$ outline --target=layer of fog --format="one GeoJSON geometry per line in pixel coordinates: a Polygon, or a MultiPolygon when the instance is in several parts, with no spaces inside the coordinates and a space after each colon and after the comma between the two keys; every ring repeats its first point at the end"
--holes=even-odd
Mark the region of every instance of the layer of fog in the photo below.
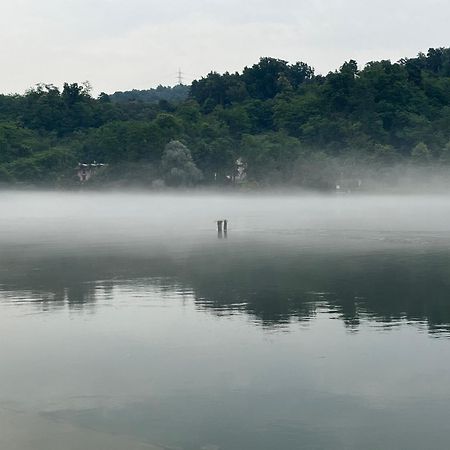
{"type": "Polygon", "coordinates": [[[288,195],[266,194],[246,194],[186,193],[182,194],[108,193],[79,192],[74,193],[40,192],[2,192],[0,196],[0,248],[16,247],[56,245],[67,248],[76,248],[100,245],[129,245],[164,244],[177,249],[194,243],[202,245],[216,238],[216,220],[229,219],[228,239],[237,238],[241,240],[279,240],[283,235],[292,240],[310,240],[331,237],[338,246],[340,237],[353,238],[358,236],[377,237],[437,235],[446,237],[450,227],[450,197],[445,195],[355,195],[347,194],[309,195],[292,193],[288,195]]]}

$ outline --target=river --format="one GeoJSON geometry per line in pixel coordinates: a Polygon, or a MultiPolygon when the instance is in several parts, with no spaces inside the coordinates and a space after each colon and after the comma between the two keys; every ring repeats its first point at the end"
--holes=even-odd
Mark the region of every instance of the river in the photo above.
{"type": "Polygon", "coordinates": [[[448,419],[450,415],[450,197],[441,195],[354,195],[171,193],[101,193],[1,192],[0,201],[0,448],[11,450],[104,450],[167,449],[200,450],[269,450],[314,449],[329,450],[435,450],[448,447],[448,419]],[[228,233],[217,234],[215,220],[229,219],[228,233]]]}

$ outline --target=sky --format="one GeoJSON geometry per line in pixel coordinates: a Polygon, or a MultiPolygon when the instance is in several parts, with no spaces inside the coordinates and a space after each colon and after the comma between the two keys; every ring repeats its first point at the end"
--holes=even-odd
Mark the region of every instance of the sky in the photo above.
{"type": "Polygon", "coordinates": [[[38,83],[50,83],[60,86],[65,82],[91,82],[94,94],[133,89],[148,89],[156,85],[176,85],[178,67],[183,71],[186,84],[210,72],[238,71],[257,62],[262,55],[280,58],[290,62],[303,61],[313,66],[317,73],[325,74],[340,67],[344,61],[355,58],[361,66],[372,60],[389,59],[396,61],[403,57],[413,57],[431,47],[450,47],[450,2],[445,0],[300,0],[23,0],[0,0],[0,93],[21,93],[38,83]]]}

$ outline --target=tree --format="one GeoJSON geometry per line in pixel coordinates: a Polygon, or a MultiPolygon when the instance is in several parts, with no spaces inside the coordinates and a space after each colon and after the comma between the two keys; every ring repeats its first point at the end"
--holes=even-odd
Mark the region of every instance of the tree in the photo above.
{"type": "Polygon", "coordinates": [[[412,161],[417,164],[426,164],[430,162],[432,158],[431,152],[426,144],[422,142],[421,142],[415,146],[412,150],[411,155],[412,161]]]}
{"type": "Polygon", "coordinates": [[[202,178],[202,172],[197,167],[193,161],[190,150],[183,144],[179,141],[174,140],[167,144],[164,150],[161,161],[161,166],[164,180],[168,186],[191,186],[197,184],[202,178]]]}
{"type": "Polygon", "coordinates": [[[11,174],[5,167],[1,166],[0,167],[0,184],[4,184],[13,182],[14,181],[14,177],[11,174]]]}
{"type": "MultiPolygon", "coordinates": [[[[325,76],[315,75],[313,68],[302,62],[292,64],[280,59],[266,57],[236,73],[211,73],[187,86],[169,88],[161,86],[145,91],[131,91],[92,98],[88,83],[65,83],[62,89],[50,84],[39,84],[22,95],[0,95],[0,166],[19,181],[54,182],[69,166],[69,157],[76,161],[109,163],[104,179],[119,173],[126,177],[148,180],[160,169],[169,184],[194,184],[198,178],[193,166],[205,173],[204,182],[216,182],[232,176],[237,159],[241,159],[247,164],[248,180],[260,183],[290,182],[295,162],[302,167],[301,176],[305,183],[325,186],[332,177],[328,175],[341,163],[345,165],[350,160],[366,163],[379,172],[400,163],[428,164],[436,156],[442,164],[450,160],[447,147],[450,140],[450,48],[436,48],[396,63],[386,60],[369,62],[364,68],[359,68],[354,60],[347,61],[337,70],[325,76]],[[165,152],[166,143],[181,140],[190,151],[165,152]],[[319,170],[322,182],[305,173],[309,170],[319,170]],[[322,162],[328,169],[320,169],[322,162]]],[[[394,178],[394,171],[386,170],[394,178]]]]}
{"type": "Polygon", "coordinates": [[[450,140],[445,146],[442,151],[440,155],[439,161],[442,163],[447,165],[450,164],[450,140]]]}
{"type": "Polygon", "coordinates": [[[299,140],[284,133],[269,133],[255,136],[249,135],[244,136],[241,143],[241,153],[240,155],[246,164],[248,178],[252,181],[267,185],[289,181],[291,175],[292,165],[299,155],[303,153],[303,149],[299,140]]]}

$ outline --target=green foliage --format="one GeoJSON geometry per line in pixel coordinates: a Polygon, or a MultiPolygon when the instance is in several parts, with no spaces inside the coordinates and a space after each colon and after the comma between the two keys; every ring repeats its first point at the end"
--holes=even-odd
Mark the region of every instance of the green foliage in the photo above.
{"type": "Polygon", "coordinates": [[[322,152],[317,152],[306,156],[300,156],[294,163],[292,180],[294,184],[306,188],[329,190],[334,189],[338,182],[338,178],[340,174],[339,168],[335,160],[322,152]]]}
{"type": "Polygon", "coordinates": [[[304,153],[300,141],[283,133],[272,133],[263,135],[245,135],[242,140],[241,147],[241,155],[247,166],[247,174],[250,181],[255,181],[264,185],[268,185],[290,181],[292,165],[298,157],[304,153]]]}
{"type": "Polygon", "coordinates": [[[439,157],[440,162],[446,165],[450,164],[450,140],[443,149],[440,155],[440,159],[439,157]]]}
{"type": "Polygon", "coordinates": [[[136,102],[140,102],[157,103],[161,101],[166,101],[172,103],[179,103],[187,99],[189,94],[189,86],[183,85],[177,85],[173,87],[167,87],[160,85],[156,89],[124,91],[126,92],[118,91],[108,97],[110,101],[119,103],[136,102]]]}
{"type": "Polygon", "coordinates": [[[96,129],[89,130],[82,138],[82,147],[80,158],[87,161],[99,161],[112,164],[125,161],[129,162],[143,160],[150,161],[158,160],[161,156],[162,152],[162,147],[166,141],[167,129],[160,126],[155,122],[138,121],[131,120],[127,121],[116,121],[108,123],[96,129]]]}
{"type": "Polygon", "coordinates": [[[262,185],[286,183],[318,188],[331,188],[340,178],[362,176],[358,167],[364,165],[384,174],[394,172],[386,169],[404,162],[420,165],[450,164],[450,48],[436,48],[415,57],[393,62],[387,60],[371,62],[359,68],[354,60],[347,61],[339,69],[324,76],[314,74],[314,69],[302,62],[291,64],[280,59],[266,57],[241,72],[220,74],[213,72],[187,86],[118,93],[92,98],[89,83],[67,83],[60,89],[52,85],[39,84],[22,95],[0,95],[0,182],[59,185],[73,183],[77,162],[101,162],[109,165],[97,174],[95,183],[141,184],[150,186],[162,178],[170,185],[192,185],[199,182],[220,183],[234,179],[238,159],[245,163],[247,182],[262,185]]]}
{"type": "Polygon", "coordinates": [[[146,162],[119,162],[114,164],[105,166],[97,171],[95,175],[87,182],[87,186],[92,187],[119,188],[128,187],[126,188],[134,187],[138,188],[153,187],[158,176],[158,172],[157,168],[154,164],[146,162]]]}
{"type": "Polygon", "coordinates": [[[19,158],[26,157],[32,154],[34,151],[42,148],[42,143],[39,135],[31,130],[25,129],[12,122],[0,123],[0,163],[6,163],[11,162],[19,158]]]}
{"type": "Polygon", "coordinates": [[[193,161],[190,150],[185,145],[178,141],[171,141],[166,146],[162,156],[161,163],[162,171],[166,184],[170,186],[189,186],[194,185],[202,179],[202,174],[193,161]]]}
{"type": "Polygon", "coordinates": [[[412,162],[419,164],[426,164],[430,162],[431,162],[432,156],[430,151],[427,145],[422,142],[421,142],[415,146],[412,150],[411,155],[412,162]]]}
{"type": "Polygon", "coordinates": [[[236,141],[230,138],[224,137],[218,137],[214,139],[203,139],[195,145],[193,155],[194,159],[197,163],[198,167],[203,171],[205,182],[218,183],[224,182],[236,172],[236,161],[239,156],[238,145],[236,141]]]}
{"type": "Polygon", "coordinates": [[[45,151],[35,153],[31,156],[25,158],[21,158],[11,163],[6,166],[10,174],[17,180],[23,182],[28,182],[40,184],[49,180],[55,182],[66,176],[68,172],[72,172],[76,161],[74,157],[68,149],[59,147],[55,147],[45,151]]]}
{"type": "Polygon", "coordinates": [[[6,168],[0,165],[0,184],[4,184],[6,183],[8,184],[13,182],[14,181],[14,177],[11,174],[6,168]]]}

